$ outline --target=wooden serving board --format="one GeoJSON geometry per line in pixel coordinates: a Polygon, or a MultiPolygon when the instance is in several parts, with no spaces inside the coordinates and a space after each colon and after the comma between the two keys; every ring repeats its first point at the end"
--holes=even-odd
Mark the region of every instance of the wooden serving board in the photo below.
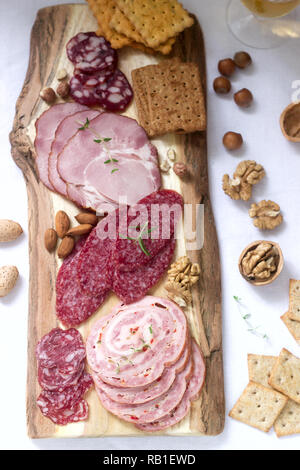
{"type": "MultiPolygon", "coordinates": [[[[39,11],[32,30],[29,66],[24,85],[16,106],[16,114],[11,135],[12,154],[16,164],[23,170],[28,192],[30,275],[29,300],[27,412],[28,433],[31,438],[54,437],[139,436],[144,435],[131,424],[123,422],[102,408],[94,390],[86,396],[90,407],[89,420],[60,427],[43,417],[35,402],[39,392],[35,348],[37,341],[58,324],[55,312],[55,281],[60,262],[55,254],[49,254],[44,247],[44,233],[47,228],[54,226],[54,215],[59,210],[65,210],[72,219],[80,211],[73,204],[47,189],[39,180],[35,164],[33,143],[35,135],[34,123],[47,106],[39,97],[40,90],[46,86],[57,87],[56,72],[63,67],[72,75],[73,67],[66,57],[65,46],[68,40],[80,31],[93,31],[97,29],[97,24],[87,5],[70,4],[45,8],[39,11]]],[[[202,249],[187,252],[193,262],[199,262],[201,269],[200,281],[193,290],[193,305],[186,310],[191,330],[201,347],[206,359],[207,377],[201,397],[193,403],[189,414],[181,423],[163,432],[168,435],[215,435],[222,432],[224,424],[224,397],[222,351],[221,284],[217,236],[209,197],[207,165],[206,132],[183,135],[168,135],[152,141],[157,147],[161,158],[165,158],[168,148],[175,148],[178,161],[186,161],[191,175],[187,181],[180,180],[172,170],[167,174],[163,174],[163,187],[180,191],[186,204],[203,204],[204,244],[202,249]]],[[[199,24],[195,20],[195,25],[180,35],[173,53],[180,56],[182,60],[198,62],[205,90],[205,56],[203,38],[199,24]]],[[[151,56],[127,47],[119,52],[120,68],[130,80],[132,69],[165,59],[151,56]]],[[[112,294],[102,307],[86,322],[79,329],[85,339],[94,322],[107,313],[119,300],[112,294]]],[[[186,255],[186,241],[183,233],[177,243],[176,257],[186,255]]],[[[163,286],[165,279],[150,293],[160,296],[166,296],[163,286]]],[[[129,116],[136,118],[134,102],[125,113],[129,116]]]]}

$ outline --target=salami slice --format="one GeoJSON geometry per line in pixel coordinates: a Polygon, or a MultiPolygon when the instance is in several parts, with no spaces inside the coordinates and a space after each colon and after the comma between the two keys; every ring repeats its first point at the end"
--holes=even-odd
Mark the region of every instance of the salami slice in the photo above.
{"type": "Polygon", "coordinates": [[[83,399],[77,402],[71,409],[67,408],[57,409],[49,405],[48,401],[42,397],[39,398],[37,403],[43,415],[48,418],[53,422],[58,425],[65,425],[85,420],[88,418],[88,413],[89,409],[88,407],[88,403],[83,399]]]}
{"type": "Polygon", "coordinates": [[[66,48],[68,59],[76,66],[76,70],[86,74],[108,69],[112,72],[117,66],[118,58],[116,50],[112,49],[110,44],[103,36],[98,36],[93,32],[86,33],[79,33],[68,42],[66,48]]]}
{"type": "Polygon", "coordinates": [[[196,400],[202,389],[205,379],[205,363],[201,351],[193,340],[192,351],[193,349],[194,367],[193,372],[185,393],[180,403],[172,411],[162,418],[156,421],[150,422],[146,424],[136,424],[136,427],[145,432],[154,432],[163,430],[180,422],[188,413],[190,409],[192,401],[196,400]]]}
{"type": "Polygon", "coordinates": [[[181,356],[186,346],[188,334],[186,317],[180,308],[169,300],[151,296],[147,296],[140,301],[128,306],[122,304],[118,306],[108,315],[99,320],[93,327],[87,341],[87,356],[89,365],[101,378],[104,382],[121,387],[140,387],[145,386],[153,382],[163,374],[165,368],[174,364],[181,356]]]}
{"type": "Polygon", "coordinates": [[[162,395],[146,403],[142,403],[138,405],[121,404],[113,401],[103,390],[96,388],[97,393],[100,399],[102,404],[107,410],[116,415],[123,420],[137,424],[150,423],[159,419],[166,415],[178,405],[182,398],[187,388],[187,382],[192,373],[193,367],[193,361],[191,357],[183,371],[177,375],[174,382],[168,391],[162,395]]]}
{"type": "Polygon", "coordinates": [[[135,405],[153,400],[167,392],[173,384],[177,374],[181,372],[185,367],[190,357],[190,340],[181,357],[173,366],[165,368],[165,369],[161,377],[160,377],[152,383],[144,387],[128,388],[115,387],[104,382],[97,374],[93,374],[93,377],[96,387],[101,390],[115,402],[135,405]]]}
{"type": "Polygon", "coordinates": [[[89,107],[92,106],[101,106],[101,101],[100,103],[99,95],[96,87],[92,87],[85,85],[79,78],[77,74],[71,78],[70,83],[70,96],[78,103],[89,107]]]}
{"type": "Polygon", "coordinates": [[[71,373],[62,373],[57,367],[47,368],[39,365],[38,370],[38,380],[41,387],[46,390],[51,391],[57,391],[61,392],[66,388],[76,384],[84,369],[84,362],[82,362],[78,368],[71,373]]]}
{"type": "Polygon", "coordinates": [[[107,80],[100,84],[97,88],[97,93],[100,99],[99,103],[105,110],[114,112],[115,111],[123,111],[129,104],[132,100],[133,96],[133,91],[127,79],[123,73],[117,68],[112,75],[107,78],[107,80]]]}

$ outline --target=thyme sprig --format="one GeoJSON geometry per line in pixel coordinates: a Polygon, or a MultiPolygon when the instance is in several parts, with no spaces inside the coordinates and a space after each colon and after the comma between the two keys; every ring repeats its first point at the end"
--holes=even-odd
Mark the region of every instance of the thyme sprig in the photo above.
{"type": "Polygon", "coordinates": [[[148,229],[147,228],[150,222],[146,222],[144,226],[140,232],[138,237],[137,238],[133,238],[128,236],[125,236],[121,234],[119,234],[121,238],[122,238],[137,242],[142,251],[147,255],[145,256],[151,256],[150,252],[147,249],[144,245],[143,240],[143,238],[142,238],[145,233],[146,230],[148,234],[152,232],[156,228],[148,229]]]}
{"type": "Polygon", "coordinates": [[[245,322],[247,326],[247,331],[254,335],[266,340],[270,339],[269,338],[267,334],[263,332],[260,331],[261,325],[254,327],[252,324],[249,320],[251,318],[251,314],[246,306],[242,303],[242,299],[237,296],[233,296],[233,299],[237,302],[239,314],[245,322]]]}

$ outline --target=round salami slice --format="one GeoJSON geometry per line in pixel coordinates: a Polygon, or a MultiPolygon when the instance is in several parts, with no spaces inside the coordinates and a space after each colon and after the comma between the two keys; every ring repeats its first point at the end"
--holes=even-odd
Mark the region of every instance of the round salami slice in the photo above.
{"type": "Polygon", "coordinates": [[[182,399],[178,405],[169,413],[161,419],[145,424],[136,424],[136,427],[145,432],[155,432],[163,430],[180,422],[188,413],[191,406],[191,402],[197,399],[202,389],[205,379],[205,363],[201,352],[194,340],[192,347],[193,352],[194,368],[192,375],[182,399]]]}
{"type": "Polygon", "coordinates": [[[93,377],[96,387],[101,390],[115,402],[135,405],[153,400],[167,392],[173,384],[177,374],[181,372],[185,367],[190,357],[190,340],[181,357],[173,366],[165,368],[165,369],[161,377],[160,377],[152,383],[144,387],[128,388],[115,387],[104,382],[97,374],[93,374],[93,377]]]}
{"type": "Polygon", "coordinates": [[[89,107],[92,106],[101,106],[101,101],[97,92],[97,88],[84,85],[79,79],[77,74],[71,78],[70,83],[70,96],[78,103],[89,107]]]}
{"type": "Polygon", "coordinates": [[[51,391],[57,391],[62,392],[66,388],[75,385],[78,381],[84,369],[84,362],[82,362],[77,370],[71,373],[61,373],[57,367],[50,368],[46,368],[39,365],[38,370],[38,380],[41,387],[46,390],[51,391]]]}
{"type": "Polygon", "coordinates": [[[77,372],[86,356],[84,343],[80,334],[76,329],[72,328],[68,330],[63,330],[59,328],[55,328],[41,338],[36,347],[36,356],[40,366],[43,368],[57,368],[61,374],[70,374],[77,372]]]}
{"type": "Polygon", "coordinates": [[[107,78],[107,80],[100,84],[97,88],[97,93],[100,99],[100,104],[105,110],[114,112],[115,111],[123,111],[129,104],[132,100],[133,96],[133,91],[127,79],[123,73],[117,68],[112,75],[107,78]]]}
{"type": "Polygon", "coordinates": [[[83,399],[77,402],[72,409],[67,408],[57,409],[54,407],[49,407],[48,401],[44,399],[40,396],[37,403],[43,415],[48,418],[53,422],[58,425],[68,425],[66,424],[82,421],[87,419],[89,410],[87,401],[83,399]]]}
{"type": "Polygon", "coordinates": [[[118,58],[116,50],[112,49],[110,44],[103,36],[98,36],[93,32],[89,32],[87,33],[79,33],[68,42],[66,48],[68,58],[75,66],[77,71],[80,71],[86,74],[93,73],[102,70],[109,70],[112,72],[117,66],[118,58]]]}
{"type": "Polygon", "coordinates": [[[180,308],[169,300],[151,296],[147,296],[140,301],[128,306],[122,304],[118,306],[108,315],[99,320],[93,327],[87,341],[87,356],[89,365],[100,377],[104,382],[121,387],[140,387],[148,385],[162,376],[165,368],[174,364],[181,356],[186,346],[188,334],[186,317],[180,308]]]}
{"type": "Polygon", "coordinates": [[[193,361],[191,357],[183,371],[177,375],[174,382],[168,391],[162,395],[146,403],[142,403],[138,405],[122,404],[113,401],[103,390],[96,388],[97,392],[102,404],[107,410],[116,415],[123,420],[137,424],[150,423],[159,419],[165,416],[179,404],[186,390],[187,382],[192,374],[193,366],[193,361]]]}

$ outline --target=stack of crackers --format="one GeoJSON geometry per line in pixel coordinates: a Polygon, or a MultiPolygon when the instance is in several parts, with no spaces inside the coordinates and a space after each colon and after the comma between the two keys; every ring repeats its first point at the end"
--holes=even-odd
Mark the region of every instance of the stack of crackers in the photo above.
{"type": "Polygon", "coordinates": [[[259,429],[267,433],[273,426],[278,437],[300,433],[300,359],[292,354],[286,348],[281,350],[279,357],[248,354],[249,383],[239,399],[230,412],[229,416],[244,423],[259,429]]]}
{"type": "Polygon", "coordinates": [[[87,1],[97,20],[98,24],[97,34],[105,37],[111,44],[113,48],[117,49],[127,46],[135,47],[149,53],[156,53],[169,54],[178,34],[194,23],[193,19],[177,0],[87,0],[87,1]]]}
{"type": "Polygon", "coordinates": [[[289,309],[281,318],[296,341],[300,346],[300,281],[292,279],[291,278],[289,286],[289,309]]]}
{"type": "Polygon", "coordinates": [[[149,137],[159,136],[170,132],[179,133],[187,133],[197,131],[202,131],[206,129],[206,116],[205,101],[199,68],[197,64],[190,62],[181,62],[177,57],[171,60],[165,60],[158,64],[150,65],[136,69],[132,71],[132,78],[139,123],[146,131],[149,137]]]}

